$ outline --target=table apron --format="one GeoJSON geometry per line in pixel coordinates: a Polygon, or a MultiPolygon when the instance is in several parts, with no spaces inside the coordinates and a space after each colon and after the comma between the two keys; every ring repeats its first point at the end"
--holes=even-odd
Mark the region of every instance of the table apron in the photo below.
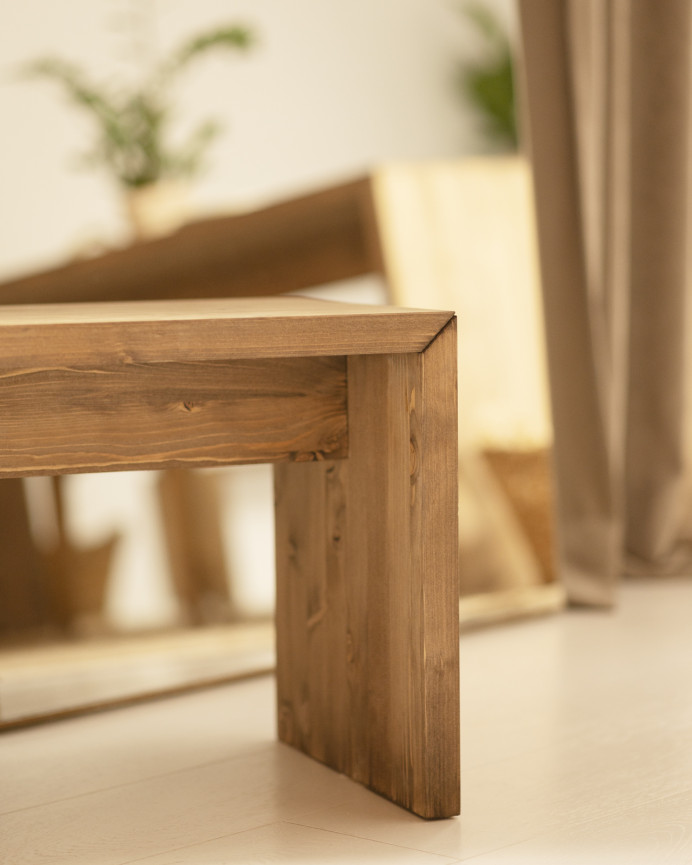
{"type": "Polygon", "coordinates": [[[125,363],[87,368],[49,367],[5,370],[0,377],[0,477],[207,466],[260,462],[303,461],[345,458],[348,454],[346,358],[337,356],[150,363],[125,363]]]}

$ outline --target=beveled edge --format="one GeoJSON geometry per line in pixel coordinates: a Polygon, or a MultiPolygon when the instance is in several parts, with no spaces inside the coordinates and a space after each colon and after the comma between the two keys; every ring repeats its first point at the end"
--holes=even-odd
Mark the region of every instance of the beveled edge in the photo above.
{"type": "Polygon", "coordinates": [[[408,353],[423,351],[455,314],[447,311],[406,309],[389,306],[373,306],[286,296],[269,298],[159,301],[86,304],[24,305],[0,308],[0,366],[10,368],[40,365],[180,361],[270,357],[408,353]]]}

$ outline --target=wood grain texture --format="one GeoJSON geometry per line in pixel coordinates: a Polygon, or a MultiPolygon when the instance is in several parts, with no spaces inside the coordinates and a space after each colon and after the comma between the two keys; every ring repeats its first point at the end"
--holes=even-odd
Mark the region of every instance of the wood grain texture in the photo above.
{"type": "Polygon", "coordinates": [[[170,236],[133,245],[126,248],[0,284],[0,304],[53,303],[99,301],[272,295],[362,275],[377,268],[368,232],[361,216],[370,199],[370,179],[362,179],[237,215],[205,219],[187,225],[170,236]]]}
{"type": "Polygon", "coordinates": [[[138,363],[176,361],[415,352],[422,351],[452,316],[451,312],[407,310],[393,307],[337,303],[294,297],[188,301],[158,301],[135,303],[65,304],[0,308],[0,369],[55,364],[63,366],[114,363],[138,363]]]}
{"type": "Polygon", "coordinates": [[[347,529],[346,524],[347,492],[346,460],[305,466],[306,471],[292,471],[288,464],[275,465],[277,586],[276,615],[278,714],[279,738],[338,770],[352,774],[353,761],[350,734],[349,658],[354,644],[349,629],[346,562],[347,529]]]}
{"type": "Polygon", "coordinates": [[[296,300],[280,302],[237,301],[234,315],[225,303],[169,303],[8,309],[0,334],[0,476],[285,461],[323,461],[301,474],[288,469],[277,472],[279,710],[281,738],[426,818],[459,813],[456,320],[450,313],[402,312],[296,300]],[[334,356],[338,344],[348,344],[352,357],[334,356]],[[321,339],[303,342],[309,326],[321,339]],[[17,362],[22,350],[31,358],[27,367],[17,362]]]}
{"type": "Polygon", "coordinates": [[[185,363],[133,364],[85,369],[17,369],[0,375],[0,477],[170,467],[183,467],[283,460],[305,460],[342,457],[347,453],[346,386],[344,358],[287,358],[270,360],[185,363]]]}
{"type": "Polygon", "coordinates": [[[336,768],[424,817],[445,817],[459,812],[458,549],[457,533],[456,332],[453,319],[422,354],[349,358],[349,457],[347,461],[308,466],[276,465],[278,699],[280,738],[336,768]]]}

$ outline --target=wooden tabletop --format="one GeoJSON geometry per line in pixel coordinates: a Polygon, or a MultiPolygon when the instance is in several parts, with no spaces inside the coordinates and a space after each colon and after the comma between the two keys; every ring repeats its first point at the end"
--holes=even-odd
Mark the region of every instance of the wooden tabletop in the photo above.
{"type": "Polygon", "coordinates": [[[5,368],[62,363],[144,362],[421,352],[453,317],[453,312],[403,309],[396,307],[341,303],[307,298],[283,297],[24,305],[0,308],[0,365],[5,368]]]}

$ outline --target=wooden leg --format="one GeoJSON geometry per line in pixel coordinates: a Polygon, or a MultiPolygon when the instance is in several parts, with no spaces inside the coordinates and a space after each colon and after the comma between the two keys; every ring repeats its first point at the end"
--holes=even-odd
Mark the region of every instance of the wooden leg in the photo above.
{"type": "Polygon", "coordinates": [[[439,818],[459,814],[458,546],[457,531],[456,338],[453,320],[421,354],[364,356],[348,358],[349,456],[345,460],[305,464],[281,464],[276,467],[277,599],[277,665],[280,738],[422,816],[439,818]]]}

